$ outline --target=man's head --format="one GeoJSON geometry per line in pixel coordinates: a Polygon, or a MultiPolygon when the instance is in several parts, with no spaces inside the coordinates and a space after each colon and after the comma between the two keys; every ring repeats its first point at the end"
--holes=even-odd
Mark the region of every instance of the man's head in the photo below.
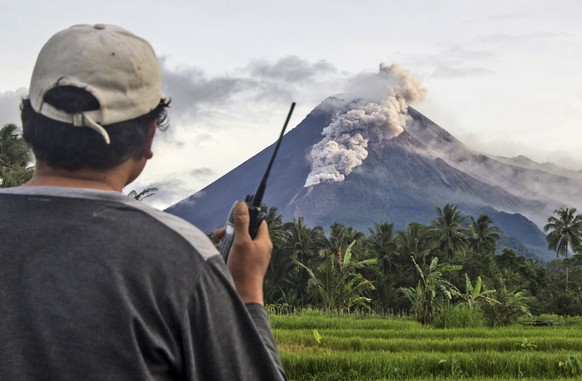
{"type": "Polygon", "coordinates": [[[130,158],[142,154],[147,136],[147,129],[155,122],[165,121],[165,110],[169,103],[161,92],[161,76],[159,64],[152,48],[148,42],[121,28],[110,25],[98,24],[96,25],[77,25],[55,34],[44,46],[38,56],[31,80],[29,99],[23,100],[22,107],[23,137],[32,147],[37,159],[44,161],[51,167],[73,170],[84,168],[107,169],[120,164],[130,158]]]}

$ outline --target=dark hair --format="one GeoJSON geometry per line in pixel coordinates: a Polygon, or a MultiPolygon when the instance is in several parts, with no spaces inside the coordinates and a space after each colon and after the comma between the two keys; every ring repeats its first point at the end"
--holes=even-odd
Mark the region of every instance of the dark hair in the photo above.
{"type": "MultiPolygon", "coordinates": [[[[29,98],[24,98],[21,104],[21,115],[23,130],[23,138],[31,147],[37,160],[43,161],[52,167],[71,171],[87,168],[99,170],[110,169],[126,161],[132,157],[138,157],[142,154],[146,144],[147,130],[153,121],[157,121],[158,128],[164,130],[168,127],[167,110],[170,102],[165,99],[161,99],[157,107],[148,113],[131,120],[103,126],[110,137],[110,144],[106,144],[102,136],[90,128],[78,127],[51,119],[34,111],[29,98]]],[[[53,106],[69,113],[94,110],[99,108],[99,103],[95,97],[84,89],[68,86],[53,88],[45,96],[44,100],[53,106]]]]}

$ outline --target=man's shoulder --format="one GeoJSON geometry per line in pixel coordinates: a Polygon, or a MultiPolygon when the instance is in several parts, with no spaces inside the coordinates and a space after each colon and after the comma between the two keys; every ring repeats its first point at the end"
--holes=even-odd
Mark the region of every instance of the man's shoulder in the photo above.
{"type": "Polygon", "coordinates": [[[154,220],[162,226],[174,232],[187,242],[195,246],[200,255],[206,260],[218,254],[217,249],[205,233],[195,226],[183,219],[174,215],[168,213],[152,207],[142,202],[133,200],[128,198],[128,200],[123,200],[124,204],[136,210],[154,220]]]}
{"type": "MultiPolygon", "coordinates": [[[[181,240],[184,245],[190,246],[206,260],[219,254],[216,249],[205,233],[185,220],[150,206],[141,201],[137,201],[118,192],[59,187],[19,187],[17,188],[0,189],[0,198],[10,198],[9,203],[14,206],[33,201],[39,202],[48,201],[55,201],[62,205],[77,203],[89,203],[100,206],[105,210],[109,210],[111,215],[121,224],[130,224],[134,222],[138,224],[143,224],[143,234],[156,230],[160,234],[172,234],[177,240],[181,240]],[[136,217],[139,221],[135,221],[136,217]]],[[[72,208],[67,213],[70,218],[74,218],[77,208],[72,208]]]]}

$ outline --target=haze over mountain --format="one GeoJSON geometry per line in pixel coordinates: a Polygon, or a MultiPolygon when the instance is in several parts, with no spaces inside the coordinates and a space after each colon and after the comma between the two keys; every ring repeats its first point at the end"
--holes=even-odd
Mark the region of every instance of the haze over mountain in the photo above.
{"type": "MultiPolygon", "coordinates": [[[[286,134],[271,173],[264,199],[266,205],[276,207],[286,221],[302,216],[307,226],[327,226],[336,221],[363,231],[381,221],[392,222],[398,230],[412,222],[429,223],[436,215],[436,208],[451,203],[456,204],[463,214],[477,216],[482,213],[489,215],[506,236],[519,239],[529,251],[541,257],[552,258],[540,228],[557,207],[581,207],[582,199],[578,192],[582,184],[582,173],[558,167],[552,164],[538,164],[524,157],[509,158],[491,157],[471,149],[407,104],[423,98],[425,90],[408,72],[395,65],[381,65],[378,75],[362,79],[347,93],[324,100],[295,128],[286,134]]],[[[222,226],[233,201],[243,199],[246,194],[254,193],[270,158],[274,146],[270,146],[202,190],[170,207],[166,210],[189,221],[207,232],[222,226]]]]}

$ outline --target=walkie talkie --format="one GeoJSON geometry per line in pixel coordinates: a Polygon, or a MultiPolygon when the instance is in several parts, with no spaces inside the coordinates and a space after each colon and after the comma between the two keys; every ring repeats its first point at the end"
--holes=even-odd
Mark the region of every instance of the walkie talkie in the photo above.
{"type": "MultiPolygon", "coordinates": [[[[251,238],[255,238],[261,223],[266,217],[265,213],[260,211],[260,206],[266,187],[267,180],[272,166],[291,116],[295,106],[295,102],[293,102],[290,109],[284,124],[280,135],[276,143],[274,150],[267,168],[259,185],[254,195],[246,195],[245,200],[248,206],[250,216],[249,233],[251,238]]],[[[235,203],[231,208],[225,226],[225,232],[219,244],[219,250],[226,263],[231,246],[234,240],[235,231],[234,222],[234,209],[235,203]]]]}

